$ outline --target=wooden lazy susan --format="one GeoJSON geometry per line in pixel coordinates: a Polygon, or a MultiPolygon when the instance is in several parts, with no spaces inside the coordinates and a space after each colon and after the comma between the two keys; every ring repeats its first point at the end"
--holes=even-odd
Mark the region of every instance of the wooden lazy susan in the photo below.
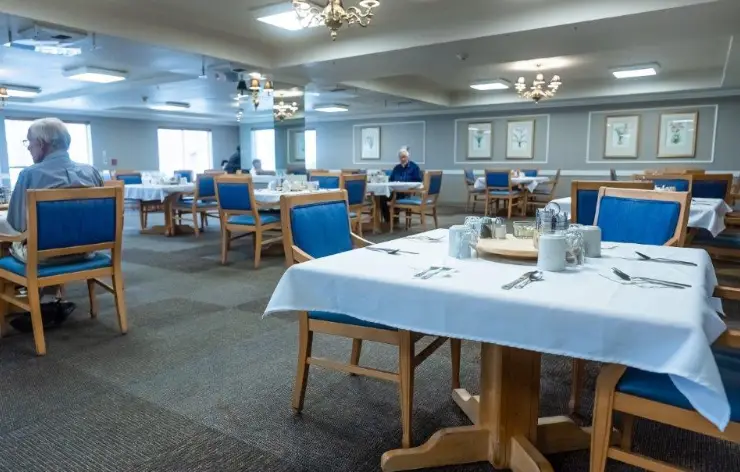
{"type": "Polygon", "coordinates": [[[532,259],[536,260],[538,256],[538,249],[534,247],[533,239],[522,239],[516,238],[511,234],[507,234],[506,239],[479,239],[477,246],[478,253],[487,253],[502,257],[521,259],[532,259]]]}

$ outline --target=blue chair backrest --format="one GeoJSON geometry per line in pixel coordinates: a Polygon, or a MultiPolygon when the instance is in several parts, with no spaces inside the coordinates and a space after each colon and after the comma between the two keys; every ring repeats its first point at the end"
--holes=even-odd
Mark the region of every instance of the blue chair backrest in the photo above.
{"type": "Polygon", "coordinates": [[[431,176],[430,179],[429,188],[427,192],[428,196],[438,195],[440,193],[442,180],[442,173],[436,174],[431,176]]]}
{"type": "Polygon", "coordinates": [[[210,175],[202,175],[197,178],[198,193],[198,197],[201,198],[215,197],[215,183],[214,176],[210,175]]]}
{"type": "Polygon", "coordinates": [[[365,202],[366,190],[366,181],[362,180],[345,180],[344,185],[344,190],[346,190],[348,195],[348,204],[352,206],[353,205],[360,205],[365,202]]]}
{"type": "Polygon", "coordinates": [[[510,180],[510,173],[507,169],[507,171],[495,172],[486,172],[486,187],[508,188],[510,180]]]}
{"type": "Polygon", "coordinates": [[[293,207],[290,212],[290,219],[293,238],[293,243],[313,258],[320,258],[348,251],[353,249],[350,233],[349,218],[347,207],[344,201],[337,201],[323,202],[301,206],[293,207]]]}
{"type": "Polygon", "coordinates": [[[340,179],[338,176],[312,176],[310,177],[310,181],[314,181],[319,183],[320,189],[339,189],[340,179]]]}
{"type": "Polygon", "coordinates": [[[142,178],[140,174],[127,174],[129,175],[123,174],[125,175],[117,175],[117,180],[123,181],[125,185],[129,185],[142,184],[142,178]]]}
{"type": "Polygon", "coordinates": [[[608,196],[603,196],[600,202],[597,225],[601,228],[603,241],[657,245],[665,245],[674,235],[679,222],[680,210],[680,204],[674,201],[646,200],[608,196]]]}
{"type": "Polygon", "coordinates": [[[584,225],[593,225],[594,223],[598,201],[599,190],[595,189],[578,189],[576,195],[577,200],[576,203],[576,223],[584,225]]]}
{"type": "Polygon", "coordinates": [[[529,177],[536,177],[538,174],[538,170],[534,169],[535,170],[522,170],[524,176],[529,177]]]}
{"type": "Polygon", "coordinates": [[[36,202],[37,218],[37,247],[39,251],[105,243],[113,243],[116,239],[116,200],[112,197],[107,198],[47,201],[36,202]]]}
{"type": "Polygon", "coordinates": [[[472,169],[465,169],[464,172],[466,184],[470,185],[474,185],[476,180],[474,172],[472,169]]]}
{"type": "Polygon", "coordinates": [[[701,198],[708,198],[723,199],[727,196],[728,188],[731,184],[731,181],[723,180],[711,181],[713,180],[694,180],[692,188],[692,197],[701,198]]]}
{"type": "Polygon", "coordinates": [[[174,174],[179,179],[185,178],[188,183],[192,182],[193,173],[192,171],[182,170],[178,170],[180,171],[175,171],[174,174]]]}
{"type": "Polygon", "coordinates": [[[656,187],[674,187],[678,191],[685,192],[689,191],[689,181],[682,179],[670,179],[650,178],[654,183],[656,187]]]}
{"type": "Polygon", "coordinates": [[[227,211],[251,211],[252,207],[250,193],[249,184],[245,182],[218,182],[218,204],[221,209],[227,211]]]}

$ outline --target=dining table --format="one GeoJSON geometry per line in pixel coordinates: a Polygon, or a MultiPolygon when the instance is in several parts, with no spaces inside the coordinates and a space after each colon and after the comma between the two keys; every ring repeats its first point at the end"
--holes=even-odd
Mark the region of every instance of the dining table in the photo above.
{"type": "MultiPolygon", "coordinates": [[[[479,396],[460,388],[452,392],[453,399],[470,420],[471,425],[441,429],[419,447],[389,450],[380,459],[381,469],[387,472],[486,462],[498,469],[521,471],[553,471],[545,455],[588,448],[590,439],[589,429],[577,426],[568,416],[539,418],[541,354],[553,354],[594,361],[619,364],[667,375],[700,414],[723,430],[729,421],[730,407],[710,345],[727,329],[721,315],[722,305],[712,296],[717,280],[708,254],[704,250],[619,243],[602,245],[602,256],[559,272],[544,272],[542,278],[520,289],[505,290],[503,286],[531,270],[536,263],[481,256],[462,260],[448,256],[448,230],[441,229],[374,245],[378,248],[401,251],[383,254],[365,249],[357,249],[291,266],[281,278],[263,315],[309,310],[341,314],[396,329],[481,343],[479,396]],[[632,276],[659,278],[685,284],[688,288],[670,288],[627,282],[613,275],[612,267],[632,276]],[[635,250],[656,258],[680,259],[696,266],[641,261],[635,250]],[[432,267],[445,269],[428,278],[416,276],[432,267]],[[403,297],[389,297],[388,293],[403,293],[403,297]]],[[[615,430],[612,441],[620,440],[615,430]]]]}
{"type": "Polygon", "coordinates": [[[189,226],[180,224],[176,224],[173,217],[172,206],[182,197],[193,193],[195,189],[195,183],[177,184],[162,184],[148,183],[144,184],[126,184],[124,187],[124,200],[135,200],[141,202],[161,202],[163,206],[164,216],[164,225],[156,225],[149,228],[142,228],[141,234],[163,234],[167,236],[174,236],[178,234],[189,233],[193,233],[193,228],[189,226]]]}
{"type": "MultiPolygon", "coordinates": [[[[725,222],[725,216],[734,210],[723,199],[703,198],[692,198],[689,211],[688,226],[690,228],[708,230],[714,238],[726,229],[725,222]]],[[[572,202],[571,197],[564,197],[550,201],[559,206],[560,211],[571,213],[572,202]]]]}
{"type": "MultiPolygon", "coordinates": [[[[515,177],[511,177],[511,183],[515,186],[521,186],[525,188],[530,192],[534,191],[540,184],[549,182],[550,181],[549,177],[543,176],[517,176],[515,177]]],[[[478,177],[474,184],[474,189],[481,190],[486,188],[486,181],[485,177],[478,177]]]]}

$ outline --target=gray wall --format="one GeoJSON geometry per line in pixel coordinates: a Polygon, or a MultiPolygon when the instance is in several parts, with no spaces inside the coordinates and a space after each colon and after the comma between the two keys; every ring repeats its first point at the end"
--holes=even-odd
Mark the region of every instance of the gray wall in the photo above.
{"type": "MultiPolygon", "coordinates": [[[[239,129],[235,126],[212,126],[187,124],[172,122],[159,122],[143,120],[91,117],[75,115],[62,115],[54,114],[62,120],[89,123],[92,143],[93,163],[98,169],[114,169],[110,164],[111,159],[119,159],[116,168],[130,170],[157,170],[159,166],[157,130],[161,127],[208,130],[212,131],[212,147],[214,168],[219,166],[220,162],[234,153],[239,141],[239,129]]],[[[0,167],[3,173],[7,173],[8,167],[7,147],[0,144],[0,167]]],[[[13,112],[6,114],[4,118],[13,119],[34,119],[40,116],[13,112]]],[[[0,142],[5,142],[5,129],[4,120],[0,120],[0,142]]]]}
{"type": "Polygon", "coordinates": [[[382,161],[361,161],[356,138],[361,127],[382,125],[381,140],[403,145],[420,138],[418,129],[409,129],[408,125],[392,124],[406,122],[423,122],[422,145],[412,146],[411,159],[421,164],[424,169],[440,169],[445,171],[442,200],[449,202],[463,201],[466,197],[462,169],[471,168],[481,173],[486,168],[528,168],[530,162],[546,175],[553,175],[557,169],[563,170],[557,195],[569,195],[569,184],[572,179],[593,180],[608,179],[609,169],[614,168],[623,176],[649,168],[690,166],[715,171],[740,171],[740,147],[737,143],[740,132],[740,98],[732,97],[663,103],[618,104],[594,107],[536,108],[535,158],[531,160],[505,160],[505,125],[507,120],[533,115],[513,112],[416,116],[348,121],[307,121],[306,127],[317,129],[317,167],[332,169],[359,167],[353,159],[353,150],[361,168],[387,168],[395,159],[398,146],[384,151],[382,161]],[[696,157],[665,159],[656,158],[659,114],[673,111],[699,111],[699,119],[696,157]],[[627,112],[640,115],[640,159],[603,159],[605,116],[627,112]],[[493,126],[493,157],[489,160],[466,160],[467,123],[491,122],[493,126]]]}

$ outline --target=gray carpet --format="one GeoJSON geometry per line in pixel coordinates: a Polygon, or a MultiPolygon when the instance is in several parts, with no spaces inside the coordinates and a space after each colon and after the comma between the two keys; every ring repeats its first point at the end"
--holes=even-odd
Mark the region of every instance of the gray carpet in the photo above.
{"type": "MultiPolygon", "coordinates": [[[[86,290],[82,284],[69,286],[68,296],[78,304],[78,310],[61,328],[47,332],[48,356],[35,358],[31,336],[18,334],[0,341],[0,471],[261,471],[377,471],[381,454],[400,445],[398,393],[392,384],[313,368],[309,380],[305,410],[300,417],[291,413],[290,398],[295,369],[297,323],[290,317],[261,319],[261,314],[283,270],[283,256],[267,256],[258,272],[253,270],[250,240],[237,241],[227,266],[220,265],[218,231],[213,225],[199,240],[191,236],[172,238],[139,235],[135,227],[139,219],[131,213],[125,238],[124,269],[130,330],[127,336],[118,335],[111,296],[100,294],[100,319],[88,319],[86,290]]],[[[636,425],[635,449],[698,471],[740,471],[740,447],[641,420],[636,425]]],[[[414,435],[418,445],[441,427],[468,424],[449,396],[450,376],[448,349],[443,349],[426,361],[416,372],[414,435]]],[[[552,415],[565,413],[569,389],[570,361],[563,358],[544,356],[541,414],[552,415]]],[[[361,362],[392,370],[396,368],[396,350],[367,343],[361,362]]],[[[583,451],[548,457],[557,471],[579,472],[588,470],[588,452],[583,451]]],[[[462,375],[464,385],[477,391],[477,346],[465,342],[462,375]]],[[[318,355],[348,359],[350,343],[320,336],[315,343],[318,355]]],[[[484,471],[492,469],[483,465],[442,469],[446,471],[484,471]]],[[[462,217],[448,214],[441,219],[444,226],[462,221],[462,217]]],[[[610,462],[609,471],[635,470],[626,466],[610,462]]],[[[591,364],[588,389],[592,389],[597,367],[591,364]]],[[[590,394],[582,413],[588,418],[592,399],[590,394]]]]}

